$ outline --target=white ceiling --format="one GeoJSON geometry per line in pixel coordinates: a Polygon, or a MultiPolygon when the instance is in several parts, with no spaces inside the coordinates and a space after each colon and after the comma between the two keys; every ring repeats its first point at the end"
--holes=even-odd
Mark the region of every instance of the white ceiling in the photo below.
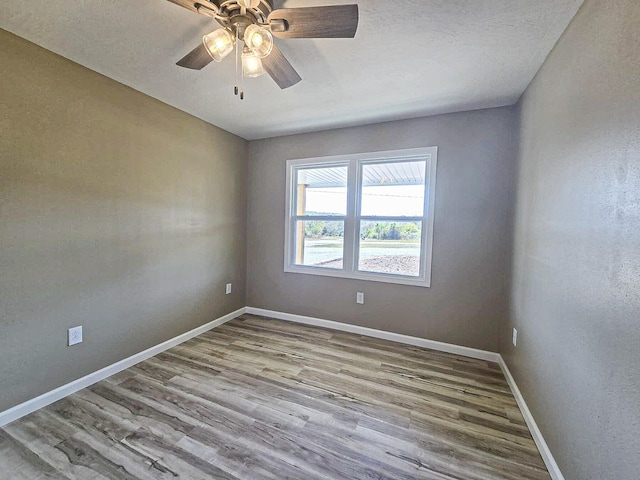
{"type": "Polygon", "coordinates": [[[5,29],[87,67],[247,139],[251,139],[466,110],[515,104],[580,6],[581,0],[275,0],[275,7],[286,7],[359,3],[360,21],[355,39],[279,40],[278,45],[304,80],[300,83],[283,91],[267,76],[245,80],[246,100],[240,101],[233,93],[235,63],[231,57],[219,64],[213,62],[200,72],[176,67],[175,62],[197,45],[203,35],[217,28],[217,23],[164,0],[1,0],[0,18],[5,29]]]}

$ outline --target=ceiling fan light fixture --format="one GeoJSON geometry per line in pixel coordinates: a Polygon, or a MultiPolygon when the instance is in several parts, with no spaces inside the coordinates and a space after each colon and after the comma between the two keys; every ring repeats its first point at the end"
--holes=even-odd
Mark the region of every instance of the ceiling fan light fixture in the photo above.
{"type": "Polygon", "coordinates": [[[203,43],[207,51],[214,61],[221,62],[233,49],[235,42],[235,38],[232,33],[225,29],[217,29],[203,37],[203,43]]]}
{"type": "Polygon", "coordinates": [[[264,74],[265,70],[262,64],[261,58],[260,58],[253,53],[252,50],[245,46],[242,53],[242,62],[243,76],[251,78],[258,77],[264,74]]]}
{"type": "Polygon", "coordinates": [[[270,54],[274,46],[273,36],[268,28],[256,24],[252,24],[247,27],[244,33],[244,40],[245,44],[253,53],[256,57],[263,58],[270,54]]]}
{"type": "MultiPolygon", "coordinates": [[[[296,7],[274,9],[275,0],[199,0],[199,4],[191,0],[168,0],[171,2],[214,18],[222,28],[203,37],[203,43],[192,50],[176,63],[180,67],[196,70],[201,70],[213,61],[220,62],[236,48],[236,81],[244,78],[244,71],[249,77],[261,74],[263,69],[282,90],[291,87],[302,80],[299,74],[274,42],[274,37],[286,39],[295,38],[354,38],[359,24],[359,9],[357,4],[296,7]],[[241,56],[245,46],[249,51],[241,63],[241,56]],[[244,48],[240,50],[240,41],[244,48]]],[[[236,87],[235,91],[242,98],[243,92],[236,87]]],[[[277,3],[289,3],[282,0],[277,3]]]]}

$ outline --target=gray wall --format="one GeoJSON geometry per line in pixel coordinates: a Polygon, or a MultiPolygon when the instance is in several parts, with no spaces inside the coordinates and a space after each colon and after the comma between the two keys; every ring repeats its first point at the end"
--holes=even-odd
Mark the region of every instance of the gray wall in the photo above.
{"type": "Polygon", "coordinates": [[[640,471],[640,3],[636,0],[587,0],[521,100],[521,146],[513,279],[512,322],[503,331],[502,352],[567,480],[636,480],[640,471]],[[511,326],[519,328],[519,346],[514,349],[510,342],[511,326]]]}
{"type": "Polygon", "coordinates": [[[0,411],[216,318],[245,305],[246,142],[241,139],[5,32],[0,30],[2,76],[0,94],[0,411]],[[66,329],[78,325],[84,325],[85,343],[66,348],[66,329]],[[233,282],[235,289],[232,295],[224,296],[224,283],[233,282]]]}
{"type": "Polygon", "coordinates": [[[510,257],[512,208],[514,201],[516,112],[511,107],[439,116],[250,142],[249,159],[248,264],[247,292],[249,306],[316,317],[488,350],[498,351],[499,329],[508,310],[508,276],[510,257]],[[436,191],[432,286],[424,288],[283,272],[285,196],[285,164],[288,159],[427,146],[439,146],[436,191]],[[356,305],[355,299],[357,290],[365,292],[365,305],[356,305]]]}

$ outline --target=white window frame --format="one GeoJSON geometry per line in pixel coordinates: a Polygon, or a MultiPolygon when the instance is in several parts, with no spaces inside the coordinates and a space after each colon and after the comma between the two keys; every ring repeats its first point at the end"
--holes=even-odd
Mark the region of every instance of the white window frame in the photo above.
{"type": "Polygon", "coordinates": [[[300,159],[288,160],[286,164],[286,190],[284,272],[297,273],[427,287],[431,286],[431,279],[435,201],[435,189],[437,158],[437,146],[429,147],[300,159]],[[361,189],[363,165],[374,163],[385,163],[397,161],[417,161],[426,161],[424,207],[422,217],[381,216],[373,217],[361,215],[361,189]],[[417,277],[392,274],[358,271],[358,265],[360,220],[399,221],[420,221],[423,225],[421,232],[420,273],[417,277]],[[302,168],[321,167],[348,166],[347,195],[347,205],[346,216],[300,216],[296,214],[297,190],[295,171],[302,168]],[[296,221],[306,219],[331,221],[344,221],[343,270],[318,266],[298,265],[295,261],[296,221]]]}

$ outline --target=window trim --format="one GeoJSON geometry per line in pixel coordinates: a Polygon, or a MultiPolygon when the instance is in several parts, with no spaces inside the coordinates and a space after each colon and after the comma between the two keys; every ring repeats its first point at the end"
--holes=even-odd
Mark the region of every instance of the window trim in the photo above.
{"type": "Polygon", "coordinates": [[[298,159],[291,159],[286,162],[285,234],[284,245],[284,271],[288,273],[297,273],[426,287],[430,287],[431,281],[435,203],[435,187],[438,147],[428,147],[298,159]],[[360,251],[358,244],[361,216],[361,197],[360,193],[363,166],[367,164],[413,160],[426,160],[425,176],[424,217],[364,216],[365,221],[370,218],[381,221],[387,219],[394,221],[422,221],[420,276],[414,277],[372,272],[357,271],[357,262],[360,251]],[[294,173],[304,166],[313,167],[348,166],[346,215],[332,217],[304,216],[304,218],[344,221],[344,241],[343,269],[337,269],[295,264],[295,242],[296,220],[303,218],[294,211],[297,204],[297,180],[294,173]]]}

